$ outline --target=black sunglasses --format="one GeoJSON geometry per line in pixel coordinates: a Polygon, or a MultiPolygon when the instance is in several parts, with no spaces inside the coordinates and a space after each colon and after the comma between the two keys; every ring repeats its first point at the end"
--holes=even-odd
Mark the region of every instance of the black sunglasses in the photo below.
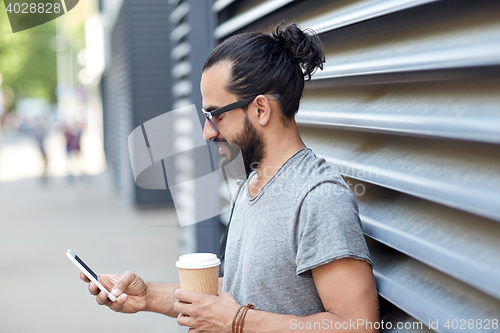
{"type": "MultiPolygon", "coordinates": [[[[219,115],[224,113],[230,111],[247,106],[249,104],[259,95],[248,97],[240,100],[212,111],[207,111],[202,108],[201,111],[205,116],[212,128],[216,131],[218,130],[212,118],[219,115]]],[[[279,99],[280,95],[278,94],[266,94],[269,99],[274,100],[279,99]]]]}

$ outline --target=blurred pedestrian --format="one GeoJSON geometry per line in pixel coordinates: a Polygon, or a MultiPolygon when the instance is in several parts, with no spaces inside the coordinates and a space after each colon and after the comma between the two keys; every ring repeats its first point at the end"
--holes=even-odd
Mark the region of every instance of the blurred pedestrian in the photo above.
{"type": "Polygon", "coordinates": [[[77,123],[72,123],[72,124],[64,126],[64,134],[66,142],[66,149],[68,162],[68,166],[67,170],[68,174],[68,179],[72,184],[74,181],[76,176],[78,176],[81,172],[80,149],[81,151],[80,143],[82,130],[77,123]]]}
{"type": "Polygon", "coordinates": [[[33,134],[35,140],[42,156],[43,162],[43,170],[41,178],[44,183],[47,179],[48,173],[48,159],[45,147],[45,139],[47,135],[47,125],[43,118],[38,116],[34,118],[32,122],[31,127],[33,134]]]}

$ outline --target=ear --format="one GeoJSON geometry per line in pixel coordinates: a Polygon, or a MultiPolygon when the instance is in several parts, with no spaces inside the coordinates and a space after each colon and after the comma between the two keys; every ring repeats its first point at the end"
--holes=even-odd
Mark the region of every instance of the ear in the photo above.
{"type": "Polygon", "coordinates": [[[268,99],[263,95],[258,95],[254,101],[254,105],[256,112],[257,120],[261,126],[266,126],[269,122],[271,118],[271,112],[272,112],[270,103],[268,99]]]}

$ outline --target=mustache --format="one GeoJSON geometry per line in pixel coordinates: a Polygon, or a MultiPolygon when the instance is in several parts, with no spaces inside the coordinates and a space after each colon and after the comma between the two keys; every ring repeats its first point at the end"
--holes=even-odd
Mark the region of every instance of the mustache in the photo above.
{"type": "Polygon", "coordinates": [[[230,147],[232,145],[224,139],[214,139],[213,141],[215,145],[222,147],[222,146],[226,146],[230,147]]]}
{"type": "Polygon", "coordinates": [[[213,142],[228,143],[227,140],[220,138],[215,138],[214,137],[213,142]]]}

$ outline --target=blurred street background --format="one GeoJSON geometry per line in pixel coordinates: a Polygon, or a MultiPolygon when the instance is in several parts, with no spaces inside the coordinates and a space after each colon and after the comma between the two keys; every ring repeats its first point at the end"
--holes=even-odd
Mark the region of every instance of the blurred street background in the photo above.
{"type": "MultiPolygon", "coordinates": [[[[12,161],[22,161],[28,165],[41,166],[43,162],[34,140],[15,136],[5,138],[0,160],[0,167],[4,176],[16,181],[3,181],[0,185],[0,292],[4,301],[0,303],[0,332],[11,332],[182,332],[174,319],[151,313],[142,313],[131,315],[117,314],[107,308],[99,306],[87,290],[87,284],[78,279],[79,271],[64,255],[70,247],[94,270],[101,273],[120,273],[129,270],[151,281],[177,281],[177,272],[174,266],[178,256],[178,225],[175,211],[171,209],[162,209],[139,211],[121,201],[114,190],[110,176],[107,172],[71,180],[64,176],[41,178],[41,170],[30,169],[18,170],[12,165],[12,161]]],[[[56,154],[58,150],[48,152],[56,154]]]]}
{"type": "MultiPolygon", "coordinates": [[[[97,305],[78,276],[78,270],[64,255],[69,247],[98,272],[120,273],[129,270],[154,281],[177,281],[175,262],[180,254],[195,252],[218,253],[228,217],[227,212],[186,227],[179,227],[178,215],[198,221],[207,217],[202,207],[209,195],[223,211],[229,208],[228,194],[223,180],[209,193],[198,186],[183,187],[176,202],[166,187],[167,177],[161,173],[156,191],[136,186],[129,156],[141,151],[127,145],[130,132],[149,133],[143,124],[170,111],[194,104],[200,114],[191,118],[181,114],[161,125],[162,138],[153,149],[174,152],[174,165],[180,180],[193,180],[200,165],[188,154],[179,154],[199,139],[204,120],[199,85],[203,63],[216,45],[232,35],[246,31],[270,32],[279,22],[294,23],[317,32],[324,45],[326,64],[306,83],[296,121],[304,143],[338,170],[356,194],[363,231],[374,263],[373,270],[379,294],[381,318],[386,322],[405,322],[405,330],[394,327],[385,332],[445,332],[472,321],[497,330],[500,317],[500,18],[500,1],[475,0],[65,0],[67,13],[52,21],[13,34],[4,3],[0,4],[0,219],[0,333],[52,332],[182,332],[173,319],[154,314],[120,315],[97,305]],[[423,329],[413,329],[423,322],[423,329]]],[[[144,162],[158,166],[166,157],[156,156],[144,162]]],[[[145,141],[140,148],[148,152],[145,141]]]]}
{"type": "Polygon", "coordinates": [[[59,19],[12,35],[3,2],[0,6],[0,142],[0,292],[3,300],[0,305],[0,333],[37,332],[183,332],[174,319],[151,313],[128,315],[118,314],[97,304],[79,277],[79,269],[66,258],[66,250],[72,248],[96,273],[122,273],[129,270],[148,280],[178,282],[175,262],[179,255],[179,225],[174,208],[165,204],[142,208],[128,201],[114,183],[112,173],[106,162],[103,141],[103,114],[97,84],[104,65],[102,30],[95,32],[98,5],[96,1],[81,1],[76,8],[59,19]]]}

